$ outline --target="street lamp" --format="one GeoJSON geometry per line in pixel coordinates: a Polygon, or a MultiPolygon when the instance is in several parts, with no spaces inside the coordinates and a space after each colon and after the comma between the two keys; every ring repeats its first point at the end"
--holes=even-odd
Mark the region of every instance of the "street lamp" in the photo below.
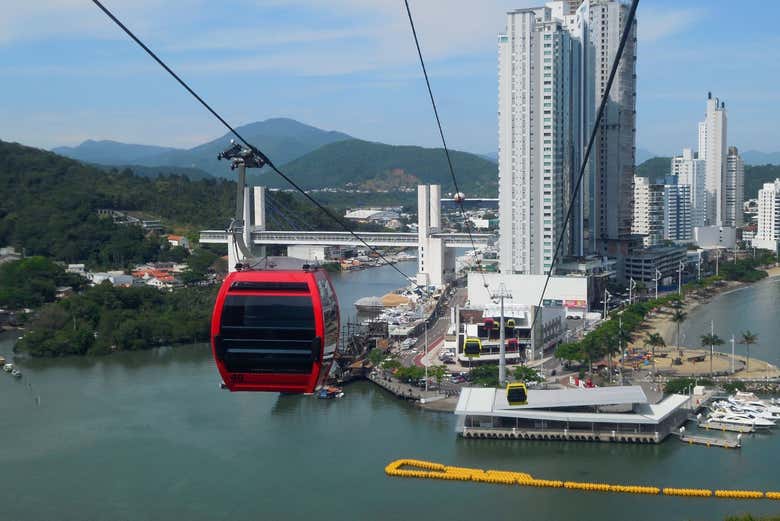
{"type": "Polygon", "coordinates": [[[684,267],[684,265],[683,261],[680,261],[678,267],[678,295],[681,295],[681,281],[682,271],[684,267]]]}
{"type": "Polygon", "coordinates": [[[656,275],[654,279],[655,285],[655,298],[657,301],[658,297],[658,283],[662,276],[662,274],[660,270],[656,269],[656,275]]]}
{"type": "Polygon", "coordinates": [[[629,304],[630,306],[633,302],[632,298],[632,292],[636,287],[636,283],[633,278],[630,278],[629,286],[628,291],[629,289],[629,304]]]}
{"type": "Polygon", "coordinates": [[[611,295],[605,287],[604,293],[604,297],[603,304],[604,304],[603,319],[606,320],[607,314],[607,308],[609,300],[611,296],[611,295]]]}

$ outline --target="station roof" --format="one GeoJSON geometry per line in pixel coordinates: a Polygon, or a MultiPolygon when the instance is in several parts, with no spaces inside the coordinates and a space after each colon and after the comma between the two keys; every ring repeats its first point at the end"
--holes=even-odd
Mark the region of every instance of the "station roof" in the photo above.
{"type": "Polygon", "coordinates": [[[486,388],[463,388],[454,414],[458,415],[501,417],[580,422],[657,424],[684,404],[690,397],[683,395],[671,395],[659,403],[650,404],[643,390],[637,386],[587,389],[537,390],[528,390],[528,404],[524,406],[508,406],[504,389],[486,388]],[[634,413],[609,413],[568,411],[563,408],[619,404],[634,404],[634,413]]]}

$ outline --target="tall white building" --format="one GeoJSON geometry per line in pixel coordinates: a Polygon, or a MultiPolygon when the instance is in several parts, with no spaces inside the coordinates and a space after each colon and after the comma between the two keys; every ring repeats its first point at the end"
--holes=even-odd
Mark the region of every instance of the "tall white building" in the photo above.
{"type": "Polygon", "coordinates": [[[641,235],[644,247],[653,247],[661,244],[664,238],[664,185],[654,184],[646,177],[634,177],[634,217],[632,227],[632,234],[641,235]]]}
{"type": "Polygon", "coordinates": [[[706,213],[706,225],[725,225],[724,221],[726,210],[725,187],[727,160],[727,118],[725,103],[714,97],[709,92],[706,107],[705,121],[699,123],[698,146],[699,144],[698,157],[705,161],[706,213]]]}
{"type": "Polygon", "coordinates": [[[743,226],[744,186],[744,164],[737,148],[732,146],[728,148],[725,182],[724,183],[724,209],[723,226],[738,227],[743,226]]]}
{"type": "Polygon", "coordinates": [[[643,236],[643,246],[647,248],[661,245],[666,241],[684,243],[692,240],[693,234],[691,205],[690,186],[670,183],[662,184],[654,184],[644,177],[634,177],[634,219],[632,227],[632,234],[643,236]]]}
{"type": "Polygon", "coordinates": [[[693,227],[700,227],[706,224],[707,209],[706,206],[705,167],[705,160],[694,157],[694,153],[691,149],[685,148],[681,156],[676,156],[672,158],[671,170],[673,176],[676,176],[678,185],[686,185],[690,187],[691,222],[693,227]]]}
{"type": "Polygon", "coordinates": [[[772,251],[777,251],[777,241],[780,240],[780,179],[776,179],[773,183],[765,183],[758,193],[758,211],[757,228],[756,233],[752,241],[752,245],[757,248],[768,249],[772,251]]]}
{"type": "Polygon", "coordinates": [[[636,56],[635,27],[626,47],[586,172],[570,225],[563,231],[564,212],[571,201],[584,150],[619,42],[628,7],[615,0],[558,0],[536,8],[508,12],[506,33],[498,38],[499,76],[499,242],[501,271],[507,273],[544,274],[550,270],[557,241],[561,234],[565,234],[562,256],[595,254],[619,256],[630,236],[633,212],[633,178],[635,131],[635,66],[636,56]]]}
{"type": "Polygon", "coordinates": [[[665,184],[663,187],[663,236],[664,240],[679,243],[684,243],[692,241],[693,237],[693,233],[691,203],[691,186],[683,184],[665,184]]]}

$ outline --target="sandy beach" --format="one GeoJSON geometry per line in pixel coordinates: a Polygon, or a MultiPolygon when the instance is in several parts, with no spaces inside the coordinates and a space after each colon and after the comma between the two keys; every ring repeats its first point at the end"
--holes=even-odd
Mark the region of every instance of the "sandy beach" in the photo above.
{"type": "MultiPolygon", "coordinates": [[[[676,346],[677,326],[671,319],[674,309],[667,307],[649,315],[641,329],[634,334],[634,341],[628,346],[640,352],[652,350],[649,346],[645,347],[644,341],[650,333],[659,332],[667,344],[665,348],[656,349],[656,368],[658,372],[674,376],[703,375],[710,374],[709,350],[696,346],[676,346]],[[679,356],[683,360],[682,365],[672,365],[672,361],[679,356]],[[697,357],[705,356],[705,361],[698,361],[697,357]]],[[[735,355],[736,376],[740,378],[763,378],[780,376],[780,370],[775,366],[764,361],[750,357],[750,372],[745,372],[745,356],[735,355]]],[[[683,310],[688,314],[699,306],[705,305],[716,296],[740,289],[748,284],[729,280],[721,288],[713,288],[707,292],[692,292],[686,298],[683,310]]],[[[712,363],[712,369],[715,373],[729,371],[733,362],[730,354],[715,352],[712,363]]],[[[771,278],[780,276],[780,266],[765,270],[771,278]]]]}

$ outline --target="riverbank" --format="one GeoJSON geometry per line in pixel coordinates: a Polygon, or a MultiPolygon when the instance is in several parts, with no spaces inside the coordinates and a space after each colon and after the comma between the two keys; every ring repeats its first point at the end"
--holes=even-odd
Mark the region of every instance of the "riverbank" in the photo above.
{"type": "MultiPolygon", "coordinates": [[[[677,334],[677,324],[672,321],[672,316],[675,310],[667,307],[653,313],[652,317],[646,320],[641,330],[642,334],[629,344],[629,348],[643,351],[652,349],[644,343],[649,334],[658,333],[663,337],[667,347],[656,348],[656,371],[671,376],[706,376],[713,373],[731,373],[732,358],[730,353],[715,352],[710,368],[710,349],[689,345],[691,341],[683,336],[678,343],[677,334]],[[679,357],[682,361],[682,365],[674,365],[673,360],[679,357]]],[[[745,283],[734,281],[727,281],[721,286],[689,293],[681,310],[690,316],[693,311],[709,304],[718,297],[750,287],[758,283],[745,283]]],[[[780,377],[780,369],[772,364],[754,357],[750,357],[750,370],[746,372],[747,356],[735,354],[734,359],[735,377],[743,379],[760,379],[780,377]]],[[[765,270],[769,277],[762,279],[759,283],[780,276],[780,266],[765,270]]],[[[737,349],[744,349],[744,346],[737,346],[737,349]]]]}

